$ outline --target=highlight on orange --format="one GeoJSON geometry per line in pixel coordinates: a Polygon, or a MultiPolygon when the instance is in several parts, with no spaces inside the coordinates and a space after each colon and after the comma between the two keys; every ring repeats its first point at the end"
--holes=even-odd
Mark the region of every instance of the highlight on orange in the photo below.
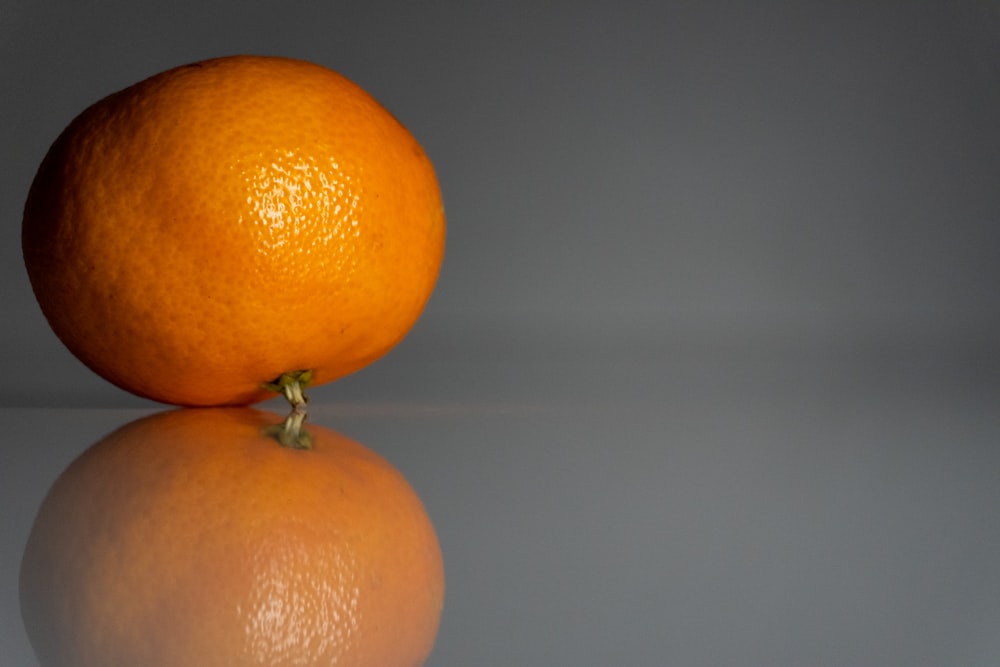
{"type": "Polygon", "coordinates": [[[327,68],[301,60],[264,56],[229,56],[169,69],[98,101],[73,120],[48,150],[29,190],[22,223],[22,251],[34,293],[52,329],[72,353],[98,374],[130,392],[163,402],[186,406],[244,405],[270,398],[281,377],[296,373],[318,386],[359,370],[389,352],[416,323],[436,282],[444,251],[445,219],[441,194],[431,161],[411,133],[361,87],[327,68]]]}
{"type": "Polygon", "coordinates": [[[444,596],[444,572],[438,539],[423,505],[403,476],[375,452],[333,431],[316,425],[303,426],[295,412],[286,420],[249,408],[181,409],[146,417],[118,429],[82,454],[55,482],[39,510],[23,557],[20,586],[23,619],[33,646],[44,667],[255,665],[417,666],[426,661],[436,637],[444,596]]]}

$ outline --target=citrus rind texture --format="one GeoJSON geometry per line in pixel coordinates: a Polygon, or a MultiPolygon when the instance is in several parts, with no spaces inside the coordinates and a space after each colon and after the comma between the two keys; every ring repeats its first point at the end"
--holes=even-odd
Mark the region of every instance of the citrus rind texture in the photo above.
{"type": "Polygon", "coordinates": [[[25,261],[36,297],[54,332],[79,359],[106,379],[136,394],[178,405],[248,404],[273,396],[261,386],[288,371],[312,369],[314,385],[329,382],[371,364],[395,346],[415,324],[433,289],[444,253],[445,213],[433,166],[414,136],[356,84],[323,67],[290,59],[242,56],[213,60],[164,72],[101,100],[78,116],[54,143],[38,170],[25,207],[22,240],[25,261]]]}

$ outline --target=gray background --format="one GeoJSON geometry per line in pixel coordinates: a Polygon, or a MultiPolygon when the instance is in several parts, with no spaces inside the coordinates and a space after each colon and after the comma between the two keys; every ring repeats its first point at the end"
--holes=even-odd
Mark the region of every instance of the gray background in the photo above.
{"type": "Polygon", "coordinates": [[[1000,371],[1000,6],[991,2],[335,3],[6,2],[0,9],[0,146],[6,176],[0,182],[3,383],[0,396],[9,430],[0,471],[5,508],[0,646],[30,666],[16,607],[16,565],[36,505],[63,465],[102,434],[156,406],[110,387],[75,361],[50,333],[31,296],[18,249],[21,206],[37,164],[60,129],[87,104],[157,71],[197,59],[246,51],[306,58],[339,70],[380,98],[422,142],[437,166],[450,222],[447,255],[436,293],[410,338],[370,369],[313,393],[314,417],[389,455],[418,488],[439,528],[449,576],[449,602],[432,664],[994,665],[1000,662],[1000,489],[1000,371]]]}
{"type": "MultiPolygon", "coordinates": [[[[358,81],[405,121],[436,162],[451,224],[447,260],[422,329],[447,336],[459,326],[502,335],[542,326],[574,338],[580,332],[638,335],[703,328],[829,331],[860,328],[962,335],[997,327],[1000,188],[1000,10],[995,3],[605,3],[181,3],[6,3],[0,23],[0,83],[6,92],[0,133],[7,177],[1,182],[3,291],[9,316],[2,338],[12,372],[30,382],[43,369],[45,391],[103,392],[103,387],[65,356],[34,307],[19,256],[18,223],[27,187],[48,145],[71,118],[95,99],[167,67],[206,57],[241,52],[280,54],[318,61],[358,81]]],[[[33,380],[29,387],[3,387],[4,398],[42,390],[33,380]]]]}

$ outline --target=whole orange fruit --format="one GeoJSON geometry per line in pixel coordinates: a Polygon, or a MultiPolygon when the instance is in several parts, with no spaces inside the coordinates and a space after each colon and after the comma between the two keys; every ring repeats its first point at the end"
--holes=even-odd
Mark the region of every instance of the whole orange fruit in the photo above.
{"type": "Polygon", "coordinates": [[[312,63],[276,57],[236,56],[205,61],[165,71],[97,102],[72,121],[49,149],[29,191],[22,224],[22,252],[34,293],[54,332],[77,357],[103,377],[131,392],[163,402],[195,406],[252,403],[274,395],[261,386],[290,371],[312,370],[312,384],[322,384],[357,370],[385,354],[409,332],[431,294],[443,256],[445,228],[442,200],[433,166],[415,138],[365,91],[335,72],[312,63]]]}
{"type": "Polygon", "coordinates": [[[264,665],[412,666],[422,664],[433,646],[442,607],[444,579],[439,543],[424,507],[402,475],[374,452],[328,429],[310,426],[311,450],[283,447],[261,431],[278,419],[248,408],[177,410],[127,424],[85,452],[55,482],[39,510],[23,556],[21,575],[21,611],[32,644],[45,667],[188,667],[264,665]]]}

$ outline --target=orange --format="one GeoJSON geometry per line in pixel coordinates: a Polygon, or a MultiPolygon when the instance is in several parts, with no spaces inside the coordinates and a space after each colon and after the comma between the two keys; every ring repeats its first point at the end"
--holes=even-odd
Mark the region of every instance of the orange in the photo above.
{"type": "Polygon", "coordinates": [[[422,664],[433,646],[442,607],[444,579],[439,543],[422,503],[400,473],[372,451],[328,429],[308,425],[312,449],[285,448],[261,432],[278,418],[249,408],[181,409],[144,418],[122,427],[82,454],[55,482],[38,512],[21,564],[21,603],[25,627],[44,667],[184,666],[189,667],[263,665],[408,667],[422,664]]]}
{"type": "Polygon", "coordinates": [[[367,93],[339,74],[312,63],[276,57],[236,56],[205,61],[165,71],[97,102],[72,121],[47,152],[30,189],[23,216],[22,248],[33,291],[51,327],[72,353],[104,378],[138,395],[181,406],[246,405],[274,395],[261,386],[291,371],[311,371],[312,384],[322,384],[356,371],[384,355],[411,330],[431,294],[443,256],[445,224],[441,194],[432,164],[413,135],[367,93]]]}

